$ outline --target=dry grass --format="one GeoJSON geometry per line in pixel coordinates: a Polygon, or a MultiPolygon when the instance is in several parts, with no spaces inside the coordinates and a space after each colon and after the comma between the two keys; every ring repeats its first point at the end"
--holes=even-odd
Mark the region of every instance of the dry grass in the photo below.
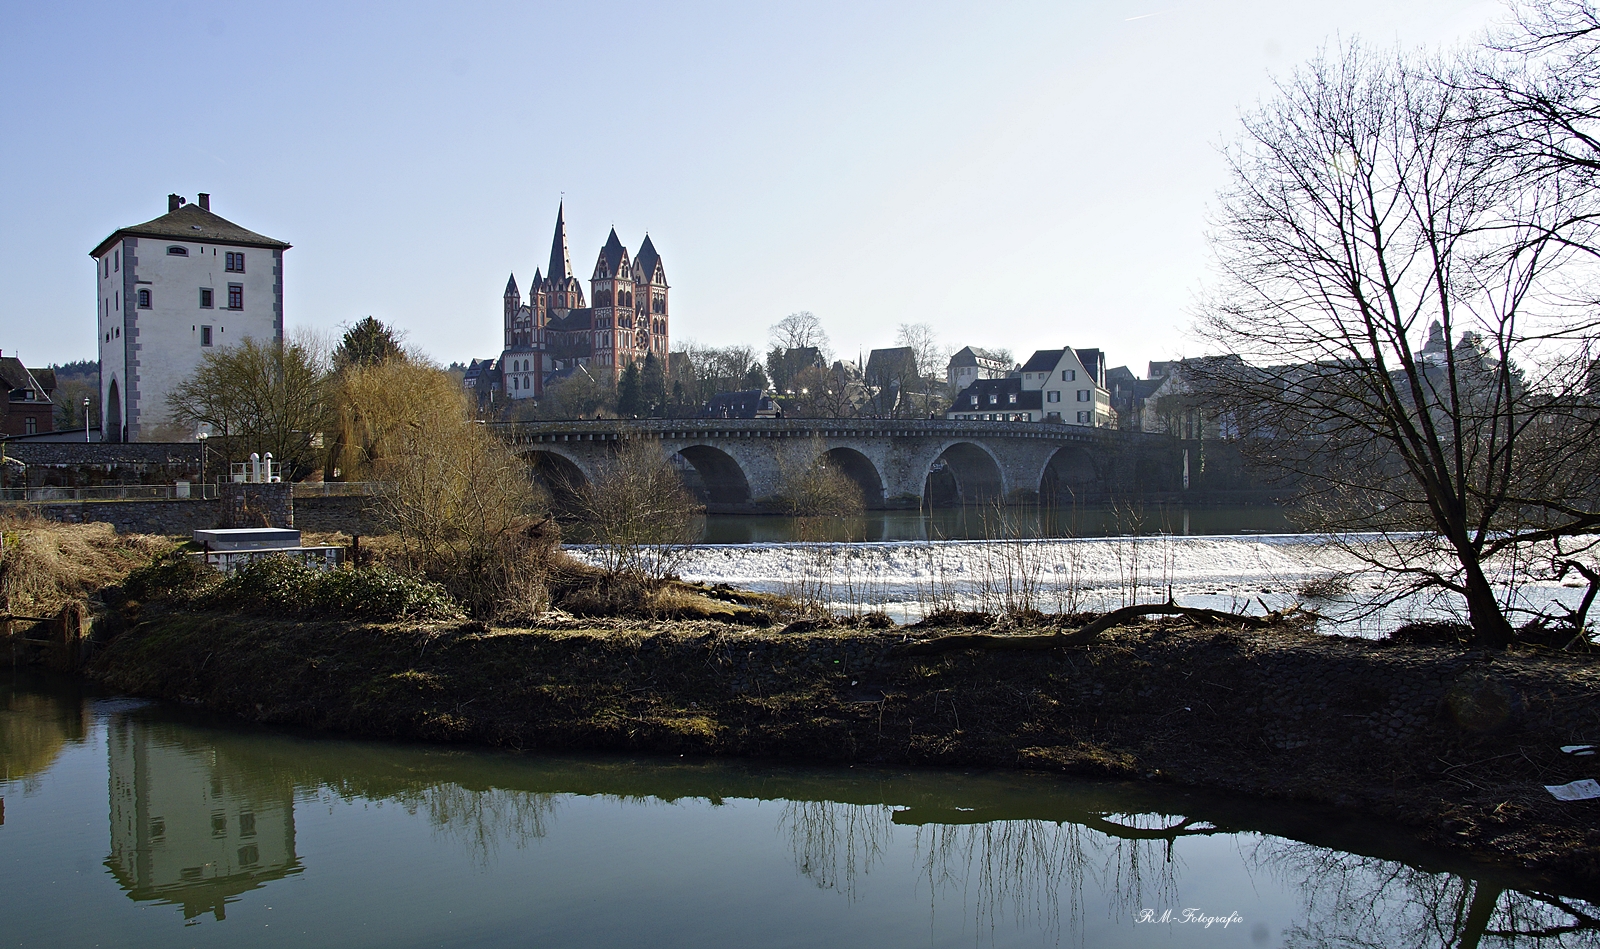
{"type": "Polygon", "coordinates": [[[173,542],[166,537],[137,534],[118,534],[110,524],[63,524],[30,517],[3,516],[0,521],[4,542],[0,555],[0,607],[24,615],[46,615],[57,611],[69,602],[83,600],[96,590],[120,582],[130,571],[151,561],[154,557],[173,548],[173,542]]]}

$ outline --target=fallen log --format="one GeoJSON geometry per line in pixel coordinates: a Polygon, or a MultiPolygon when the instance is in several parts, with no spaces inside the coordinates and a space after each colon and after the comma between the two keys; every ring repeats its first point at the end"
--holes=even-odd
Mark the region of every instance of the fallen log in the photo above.
{"type": "Polygon", "coordinates": [[[1298,606],[1257,616],[1197,607],[1180,606],[1170,601],[1166,603],[1133,605],[1108,612],[1077,630],[1035,635],[1012,636],[983,633],[957,634],[897,645],[888,651],[891,656],[925,656],[966,649],[1001,651],[1038,651],[1086,644],[1110,629],[1127,624],[1133,620],[1152,615],[1174,615],[1186,617],[1202,625],[1230,625],[1253,629],[1276,625],[1291,616],[1308,614],[1298,606]]]}

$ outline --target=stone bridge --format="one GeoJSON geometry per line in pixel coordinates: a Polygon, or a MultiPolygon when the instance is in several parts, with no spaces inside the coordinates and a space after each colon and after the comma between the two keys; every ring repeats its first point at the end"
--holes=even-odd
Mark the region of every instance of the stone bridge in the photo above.
{"type": "Polygon", "coordinates": [[[1199,445],[1166,436],[1045,423],[867,419],[839,420],[815,419],[656,419],[501,423],[490,426],[528,461],[536,476],[557,493],[595,477],[596,466],[624,440],[647,439],[658,442],[711,511],[759,511],[765,501],[781,494],[785,474],[820,463],[836,468],[857,483],[872,509],[991,503],[1071,503],[1178,494],[1185,491],[1185,453],[1199,445]]]}

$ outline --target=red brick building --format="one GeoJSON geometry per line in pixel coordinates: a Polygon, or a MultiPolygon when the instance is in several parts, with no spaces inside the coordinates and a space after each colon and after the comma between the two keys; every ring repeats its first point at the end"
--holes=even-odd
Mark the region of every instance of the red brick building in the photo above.
{"type": "Polygon", "coordinates": [[[0,419],[0,436],[41,434],[54,431],[54,405],[52,398],[55,387],[55,373],[49,369],[27,369],[17,357],[0,355],[0,378],[7,391],[5,418],[0,419]]]}

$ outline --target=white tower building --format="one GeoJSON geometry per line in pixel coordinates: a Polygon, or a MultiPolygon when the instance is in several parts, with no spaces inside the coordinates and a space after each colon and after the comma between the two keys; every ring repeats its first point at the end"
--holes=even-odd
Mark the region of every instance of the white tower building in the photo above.
{"type": "Polygon", "coordinates": [[[168,195],[169,213],[145,223],[117,230],[90,252],[96,262],[101,396],[101,433],[104,441],[147,441],[194,437],[194,432],[176,432],[169,423],[166,395],[198,366],[204,353],[246,339],[283,340],[283,252],[292,246],[245,229],[210,212],[209,195],[202,193],[194,205],[177,195],[168,195]]]}

